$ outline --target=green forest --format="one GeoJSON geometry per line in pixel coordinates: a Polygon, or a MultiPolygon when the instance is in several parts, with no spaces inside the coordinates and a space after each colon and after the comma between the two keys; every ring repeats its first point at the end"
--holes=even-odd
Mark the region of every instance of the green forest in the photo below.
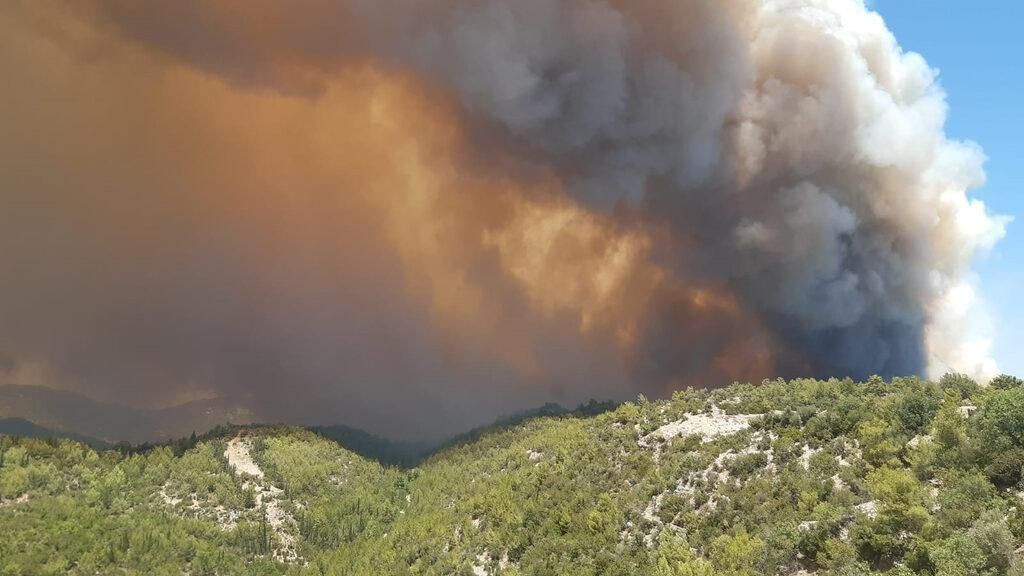
{"type": "Polygon", "coordinates": [[[682,390],[663,402],[639,399],[599,410],[545,413],[473,433],[425,457],[379,461],[354,454],[321,432],[289,427],[221,427],[203,436],[157,446],[99,452],[73,440],[0,437],[0,575],[117,574],[190,575],[555,575],[746,576],[763,575],[1024,575],[1024,435],[1024,382],[1004,375],[985,387],[952,373],[935,382],[917,379],[767,381],[712,390],[682,390]]]}

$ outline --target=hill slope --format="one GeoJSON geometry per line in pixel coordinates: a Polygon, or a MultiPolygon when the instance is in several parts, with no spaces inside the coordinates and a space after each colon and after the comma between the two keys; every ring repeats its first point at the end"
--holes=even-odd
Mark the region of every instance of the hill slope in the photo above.
{"type": "Polygon", "coordinates": [[[594,417],[562,416],[530,419],[451,447],[409,470],[381,467],[312,432],[288,428],[235,429],[199,443],[179,457],[167,446],[131,456],[95,452],[76,442],[0,439],[0,534],[0,574],[94,574],[115,571],[133,574],[254,574],[621,575],[894,574],[962,575],[1024,573],[1016,548],[1024,539],[1024,502],[1019,491],[1024,460],[1024,386],[1007,378],[984,390],[962,377],[947,377],[939,384],[910,379],[865,382],[803,380],[678,393],[668,402],[633,402],[594,417]]]}

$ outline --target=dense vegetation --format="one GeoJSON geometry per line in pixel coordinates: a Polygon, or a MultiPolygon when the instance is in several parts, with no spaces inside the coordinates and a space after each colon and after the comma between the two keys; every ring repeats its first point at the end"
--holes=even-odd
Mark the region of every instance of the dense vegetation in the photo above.
{"type": "Polygon", "coordinates": [[[765,574],[1024,575],[1024,560],[1015,552],[1024,539],[1024,382],[1005,376],[982,388],[963,376],[950,375],[935,384],[917,379],[768,382],[709,391],[688,390],[660,403],[641,399],[593,416],[574,413],[534,418],[466,438],[411,468],[384,467],[310,431],[286,428],[223,429],[205,437],[141,451],[97,451],[69,440],[0,438],[0,574],[117,574],[558,575],[744,576],[765,574]]]}

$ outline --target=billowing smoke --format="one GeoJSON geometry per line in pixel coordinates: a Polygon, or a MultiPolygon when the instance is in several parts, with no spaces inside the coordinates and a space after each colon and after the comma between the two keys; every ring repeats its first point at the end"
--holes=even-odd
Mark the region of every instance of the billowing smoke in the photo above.
{"type": "Polygon", "coordinates": [[[851,376],[917,374],[955,369],[984,376],[995,370],[984,341],[966,327],[975,311],[970,263],[1003,235],[1008,219],[992,216],[966,193],[984,181],[980,148],[944,137],[945,96],[922,57],[902,51],[880,17],[857,0],[361,0],[147,2],[10,2],[0,9],[0,67],[10,87],[0,97],[6,135],[0,160],[0,357],[10,357],[6,380],[64,387],[140,405],[166,404],[209,394],[252,398],[270,418],[354,424],[398,435],[447,433],[538,402],[617,398],[780,375],[851,376]]]}

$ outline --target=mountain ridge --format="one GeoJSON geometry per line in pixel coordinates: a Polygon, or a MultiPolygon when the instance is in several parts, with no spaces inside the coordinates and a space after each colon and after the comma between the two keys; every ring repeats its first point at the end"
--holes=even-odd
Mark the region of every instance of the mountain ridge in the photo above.
{"type": "Polygon", "coordinates": [[[96,450],[105,450],[113,447],[110,443],[95,438],[64,431],[57,431],[43,427],[23,418],[0,418],[0,435],[13,436],[27,438],[39,438],[68,439],[85,444],[96,450]]]}
{"type": "Polygon", "coordinates": [[[226,422],[247,423],[256,420],[254,411],[235,399],[220,398],[197,400],[174,406],[156,409],[134,408],[118,404],[98,401],[74,392],[44,387],[5,385],[0,387],[0,418],[21,418],[53,431],[95,438],[111,444],[124,441],[134,443],[166,441],[196,432],[204,432],[226,422]]]}

